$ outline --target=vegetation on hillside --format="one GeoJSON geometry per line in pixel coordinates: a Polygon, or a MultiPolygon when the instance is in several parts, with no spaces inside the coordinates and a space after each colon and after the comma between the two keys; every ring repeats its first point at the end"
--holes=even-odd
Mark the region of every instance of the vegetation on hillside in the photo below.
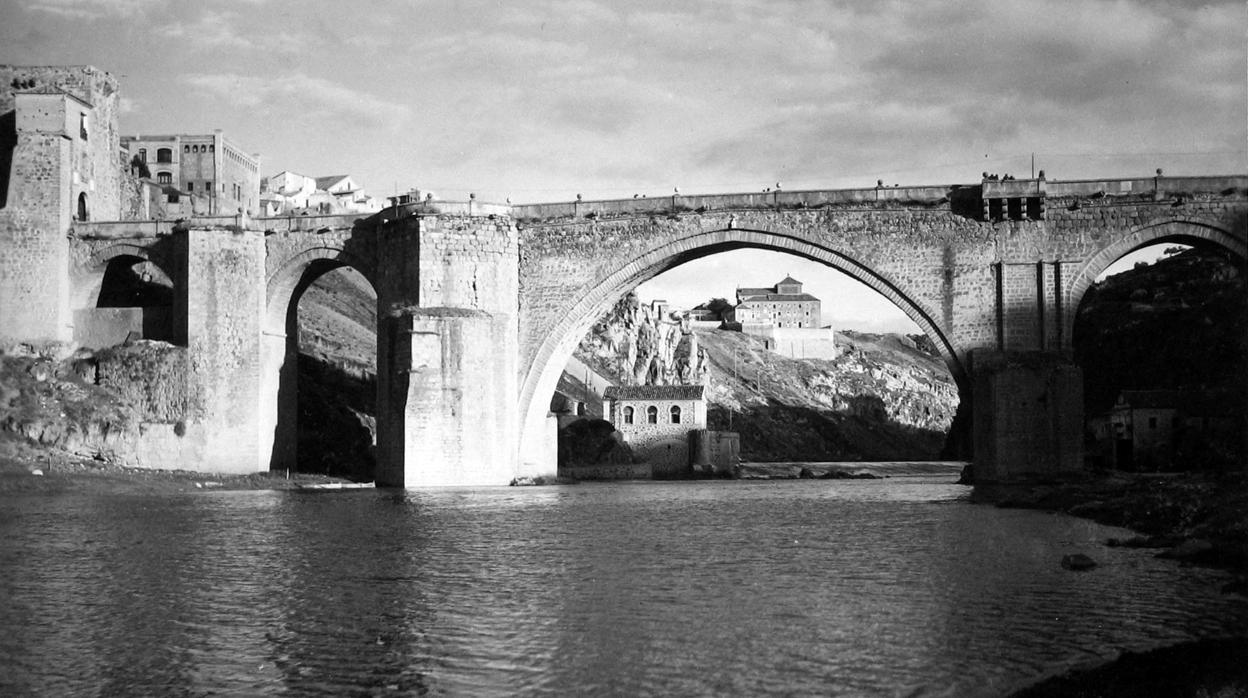
{"type": "Polygon", "coordinates": [[[1206,248],[1176,249],[1153,264],[1139,264],[1133,269],[1104,279],[1089,290],[1079,308],[1074,327],[1075,360],[1083,368],[1087,411],[1090,415],[1108,409],[1123,389],[1194,389],[1202,391],[1231,388],[1242,393],[1248,373],[1248,295],[1242,263],[1235,263],[1224,253],[1206,248]]]}

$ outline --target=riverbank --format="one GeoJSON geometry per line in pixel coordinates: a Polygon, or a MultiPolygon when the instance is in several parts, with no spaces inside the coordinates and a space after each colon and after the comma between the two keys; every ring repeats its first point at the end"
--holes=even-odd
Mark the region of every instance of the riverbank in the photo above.
{"type": "Polygon", "coordinates": [[[1138,696],[1202,696],[1226,698],[1241,698],[1248,695],[1248,637],[1191,642],[1139,653],[1129,652],[1109,663],[1085,669],[1079,669],[1045,680],[1012,694],[1012,698],[1134,698],[1138,696]]]}
{"type": "Polygon", "coordinates": [[[313,485],[345,484],[351,481],[321,475],[297,473],[257,473],[241,475],[224,475],[182,470],[158,470],[126,467],[106,462],[69,456],[40,454],[0,454],[0,496],[15,493],[43,493],[150,494],[221,490],[295,490],[313,485]]]}
{"type": "Polygon", "coordinates": [[[1005,508],[1025,508],[1059,512],[1113,526],[1128,528],[1140,535],[1110,541],[1106,544],[1157,549],[1160,557],[1170,557],[1184,562],[1228,569],[1239,574],[1241,585],[1248,570],[1248,476],[1244,473],[1182,473],[1161,475],[1120,473],[1116,472],[1004,485],[975,485],[972,500],[1005,508]]]}
{"type": "MultiPolygon", "coordinates": [[[[1041,481],[1003,486],[976,485],[972,500],[1005,508],[1024,508],[1058,512],[1132,530],[1140,535],[1106,541],[1107,545],[1158,549],[1157,557],[1170,558],[1181,564],[1196,564],[1230,570],[1235,578],[1221,588],[1223,593],[1248,596],[1248,477],[1241,473],[1215,475],[1199,473],[1163,475],[1109,473],[1057,481],[1041,481]]],[[[1114,661],[1053,677],[1013,694],[1014,698],[1087,697],[1122,697],[1146,695],[1248,697],[1248,637],[1195,641],[1138,653],[1127,652],[1114,661]]]]}

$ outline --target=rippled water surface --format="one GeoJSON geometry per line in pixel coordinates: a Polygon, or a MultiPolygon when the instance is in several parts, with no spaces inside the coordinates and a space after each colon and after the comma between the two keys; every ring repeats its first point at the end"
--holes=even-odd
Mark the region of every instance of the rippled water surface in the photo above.
{"type": "Polygon", "coordinates": [[[1102,547],[1101,540],[1124,532],[1068,517],[972,505],[949,477],[905,477],[882,480],[586,484],[562,487],[431,491],[219,492],[172,496],[28,495],[0,503],[0,695],[200,695],[204,694],[703,695],[995,695],[1046,674],[1125,650],[1236,632],[1248,621],[1244,601],[1219,594],[1222,574],[1154,559],[1150,551],[1102,547]],[[1060,557],[1086,551],[1102,564],[1090,573],[1063,571],[1060,557]]]}

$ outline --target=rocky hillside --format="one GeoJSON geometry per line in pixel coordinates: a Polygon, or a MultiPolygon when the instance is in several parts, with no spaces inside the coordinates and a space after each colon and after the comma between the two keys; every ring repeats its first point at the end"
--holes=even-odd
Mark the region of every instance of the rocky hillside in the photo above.
{"type": "Polygon", "coordinates": [[[1244,269],[1217,251],[1194,248],[1169,254],[1153,264],[1138,265],[1135,269],[1107,278],[1090,289],[1078,311],[1074,329],[1075,358],[1084,370],[1086,408],[1090,415],[1108,408],[1122,389],[1230,389],[1242,391],[1248,371],[1248,297],[1244,269]]]}
{"type": "Polygon", "coordinates": [[[358,481],[371,481],[375,470],[376,408],[376,296],[366,279],[352,271],[341,269],[324,274],[305,293],[299,302],[298,441],[298,470],[349,478],[358,481]]]}
{"type": "MultiPolygon", "coordinates": [[[[696,330],[697,344],[706,354],[710,382],[708,416],[711,428],[740,432],[744,460],[765,461],[898,460],[938,459],[958,405],[957,390],[943,363],[924,337],[838,333],[839,356],[833,361],[790,359],[766,350],[761,339],[728,330],[696,330]]],[[[625,334],[617,325],[620,313],[613,311],[593,328],[577,350],[577,357],[605,376],[622,382],[619,335],[625,334]]],[[[684,342],[674,352],[678,360],[688,352],[684,342]]]]}

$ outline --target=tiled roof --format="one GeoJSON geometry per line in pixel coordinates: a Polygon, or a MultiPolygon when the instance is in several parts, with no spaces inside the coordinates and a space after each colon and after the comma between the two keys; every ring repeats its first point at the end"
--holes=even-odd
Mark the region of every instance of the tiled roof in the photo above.
{"type": "Polygon", "coordinates": [[[315,177],[316,188],[326,190],[341,181],[348,178],[350,175],[334,175],[332,176],[315,177]]]}
{"type": "Polygon", "coordinates": [[[741,304],[753,302],[772,301],[815,301],[820,300],[806,293],[798,294],[784,294],[770,293],[765,295],[753,296],[742,299],[741,304]]]}
{"type": "Polygon", "coordinates": [[[698,385],[676,385],[672,386],[614,386],[607,388],[604,392],[604,398],[610,400],[701,400],[704,396],[704,386],[698,385]]]}
{"type": "Polygon", "coordinates": [[[798,281],[790,276],[786,276],[786,278],[779,282],[777,286],[781,285],[790,284],[796,284],[801,285],[802,282],[798,281]]]}
{"type": "Polygon", "coordinates": [[[1179,392],[1172,390],[1125,390],[1120,393],[1119,403],[1135,408],[1175,408],[1179,399],[1179,392]]]}
{"type": "Polygon", "coordinates": [[[14,90],[12,94],[33,95],[65,95],[89,107],[93,106],[85,100],[78,96],[61,88],[51,84],[42,84],[35,87],[21,90],[14,90]]]}

